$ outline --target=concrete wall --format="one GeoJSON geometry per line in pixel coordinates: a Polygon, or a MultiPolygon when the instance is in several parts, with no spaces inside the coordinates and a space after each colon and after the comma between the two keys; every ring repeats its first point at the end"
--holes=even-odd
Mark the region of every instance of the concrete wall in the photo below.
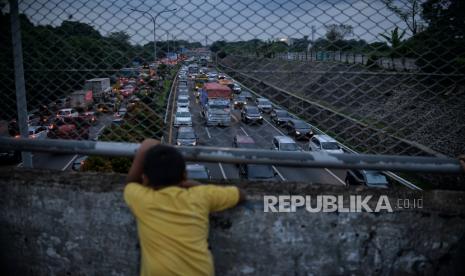
{"type": "MultiPolygon", "coordinates": [[[[316,195],[321,194],[351,195],[371,193],[377,198],[380,192],[317,185],[292,183],[243,183],[251,199],[247,205],[212,216],[210,242],[215,261],[217,275],[324,275],[347,274],[464,274],[463,265],[465,254],[465,192],[438,191],[416,194],[403,190],[394,190],[384,193],[394,202],[399,198],[423,198],[423,209],[397,210],[392,213],[310,213],[300,209],[295,213],[263,213],[263,195],[286,194],[316,195]]],[[[139,257],[135,223],[123,201],[122,194],[124,176],[112,174],[75,173],[0,169],[0,275],[136,275],[138,271],[139,257]]]]}

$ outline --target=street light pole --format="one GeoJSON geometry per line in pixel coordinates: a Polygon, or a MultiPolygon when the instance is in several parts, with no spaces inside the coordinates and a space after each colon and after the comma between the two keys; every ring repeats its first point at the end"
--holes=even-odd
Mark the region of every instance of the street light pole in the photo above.
{"type": "Polygon", "coordinates": [[[171,12],[176,11],[176,8],[172,9],[166,9],[159,12],[154,16],[152,16],[149,12],[131,8],[132,11],[136,11],[148,16],[152,19],[153,25],[153,34],[154,52],[154,59],[156,62],[157,58],[156,37],[156,20],[159,15],[166,12],[171,12]]]}

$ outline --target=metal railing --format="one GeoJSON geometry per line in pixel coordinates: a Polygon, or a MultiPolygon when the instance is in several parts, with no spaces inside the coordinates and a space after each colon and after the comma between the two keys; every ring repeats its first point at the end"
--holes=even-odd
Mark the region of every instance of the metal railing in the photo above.
{"type": "MultiPolygon", "coordinates": [[[[180,64],[196,63],[200,65],[204,59],[212,58],[231,74],[233,82],[242,83],[242,90],[254,92],[250,104],[258,97],[266,97],[279,107],[312,126],[316,134],[329,134],[347,154],[341,156],[315,152],[287,153],[265,150],[244,151],[230,148],[234,134],[250,136],[263,149],[268,149],[275,135],[290,135],[287,129],[269,122],[257,127],[242,122],[238,111],[231,112],[236,126],[227,128],[205,128],[197,115],[199,105],[192,104],[195,131],[204,132],[196,149],[179,147],[188,160],[231,163],[261,163],[281,166],[380,170],[410,188],[417,189],[412,180],[391,172],[411,172],[457,174],[461,169],[454,157],[464,152],[464,54],[463,32],[450,10],[459,7],[453,0],[449,6],[433,5],[431,0],[417,1],[414,13],[404,16],[410,1],[387,4],[382,0],[360,0],[357,4],[328,1],[285,1],[279,5],[257,2],[246,5],[240,1],[221,1],[216,5],[203,1],[174,1],[156,4],[132,2],[122,7],[118,1],[108,0],[101,2],[78,0],[72,5],[59,0],[57,6],[41,2],[29,3],[11,0],[0,9],[1,23],[0,39],[9,43],[0,43],[0,70],[2,97],[0,101],[0,123],[8,123],[8,136],[22,137],[14,140],[1,138],[0,148],[21,150],[23,167],[33,167],[34,160],[29,152],[77,153],[110,156],[132,156],[139,142],[146,138],[155,138],[172,144],[177,131],[172,125],[177,90],[176,81],[180,64]],[[95,126],[83,127],[77,120],[58,115],[61,109],[79,107],[78,116],[90,121],[86,113],[94,113],[95,126]],[[38,127],[46,127],[48,140],[29,139],[38,127]],[[70,124],[78,129],[73,137],[60,131],[57,124],[70,124]],[[92,91],[91,100],[80,97],[82,91],[92,91]],[[412,20],[419,25],[413,29],[408,25],[412,20]],[[174,86],[166,87],[170,80],[174,80],[174,86]]],[[[193,89],[195,79],[189,81],[189,94],[193,89]]],[[[303,149],[304,143],[296,141],[303,149]]]]}
{"type": "MultiPolygon", "coordinates": [[[[292,167],[350,169],[387,170],[391,171],[408,172],[449,173],[459,174],[463,172],[458,160],[449,158],[418,157],[412,156],[371,155],[363,154],[337,154],[314,152],[293,152],[253,149],[244,149],[216,147],[196,147],[176,146],[183,154],[187,161],[206,162],[219,162],[237,164],[266,164],[292,167]]],[[[129,143],[60,140],[56,141],[34,141],[26,139],[0,138],[0,149],[9,150],[17,150],[37,152],[62,153],[69,153],[91,155],[133,157],[139,148],[139,144],[129,143]]]]}

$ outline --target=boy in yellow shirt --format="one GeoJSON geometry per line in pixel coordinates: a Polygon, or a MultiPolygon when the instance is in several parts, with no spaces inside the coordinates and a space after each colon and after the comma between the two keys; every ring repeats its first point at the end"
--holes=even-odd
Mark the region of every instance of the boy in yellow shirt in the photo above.
{"type": "Polygon", "coordinates": [[[136,219],[141,251],[141,275],[214,275],[213,260],[207,244],[209,225],[209,213],[223,210],[234,206],[245,199],[244,193],[238,188],[233,186],[200,185],[196,182],[186,180],[186,166],[182,154],[173,147],[159,144],[157,140],[148,139],[143,142],[135,156],[130,170],[127,177],[127,184],[124,190],[124,198],[136,219]]]}

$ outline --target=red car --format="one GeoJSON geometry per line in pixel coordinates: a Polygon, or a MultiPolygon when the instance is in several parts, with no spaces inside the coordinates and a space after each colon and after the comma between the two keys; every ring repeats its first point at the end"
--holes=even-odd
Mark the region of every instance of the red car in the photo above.
{"type": "Polygon", "coordinates": [[[80,117],[68,117],[66,118],[62,118],[54,120],[49,127],[48,138],[57,139],[70,139],[81,140],[85,139],[85,140],[89,139],[89,132],[91,124],[88,120],[80,117]]]}
{"type": "Polygon", "coordinates": [[[127,85],[125,86],[121,89],[120,90],[121,95],[124,97],[128,97],[132,95],[136,92],[137,88],[135,86],[131,85],[127,85]]]}
{"type": "Polygon", "coordinates": [[[89,111],[83,113],[78,116],[80,118],[82,118],[86,120],[91,124],[93,125],[97,123],[97,117],[95,116],[95,112],[89,111]]]}

